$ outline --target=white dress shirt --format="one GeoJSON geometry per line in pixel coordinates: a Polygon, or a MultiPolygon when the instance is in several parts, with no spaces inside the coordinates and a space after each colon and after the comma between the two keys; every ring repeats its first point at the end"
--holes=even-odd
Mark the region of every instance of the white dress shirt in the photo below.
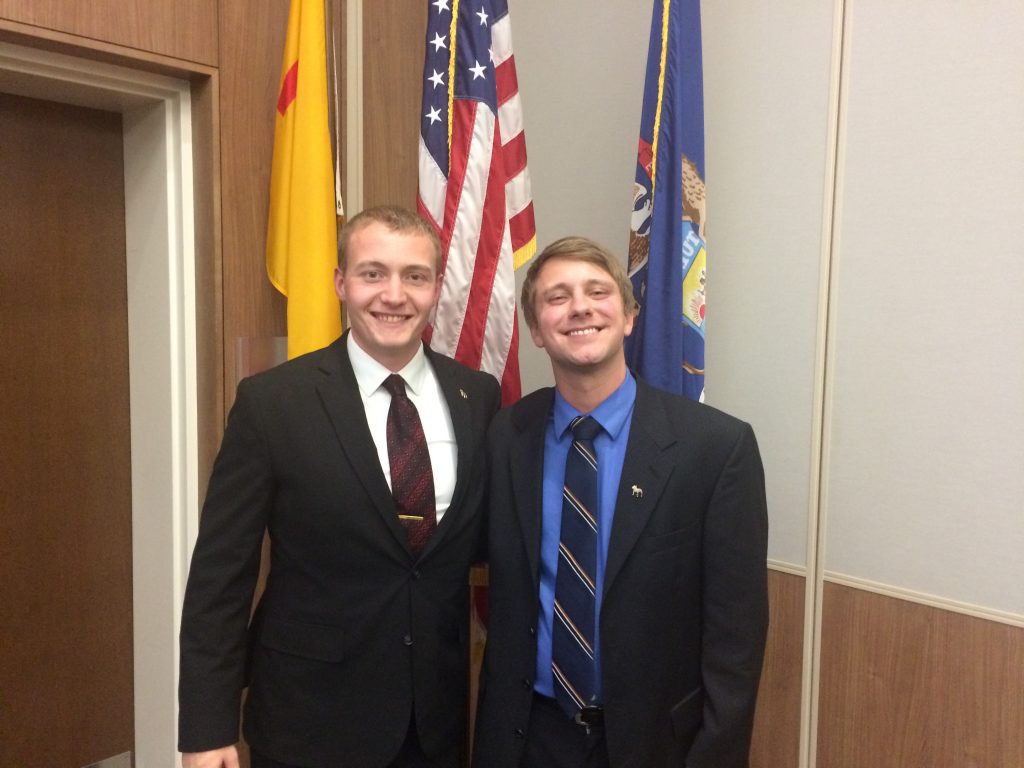
{"type": "MultiPolygon", "coordinates": [[[[421,345],[410,362],[398,372],[405,382],[407,395],[417,409],[423,428],[433,471],[437,523],[440,522],[452,499],[456,480],[457,446],[449,410],[435,373],[426,356],[421,345]]],[[[390,462],[387,450],[386,425],[392,396],[383,386],[383,382],[392,372],[365,352],[350,333],[347,339],[347,349],[363,403],[369,429],[376,447],[381,467],[390,488],[391,484],[390,462]]]]}

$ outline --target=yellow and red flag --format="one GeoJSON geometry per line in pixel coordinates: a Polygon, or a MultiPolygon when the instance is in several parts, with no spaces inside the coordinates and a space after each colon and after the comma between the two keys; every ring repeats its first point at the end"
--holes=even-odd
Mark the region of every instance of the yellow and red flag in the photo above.
{"type": "Polygon", "coordinates": [[[287,297],[288,359],[330,344],[341,332],[340,307],[333,286],[332,274],[337,262],[337,242],[334,176],[329,129],[324,0],[292,0],[276,111],[266,255],[268,276],[274,287],[287,297]]]}

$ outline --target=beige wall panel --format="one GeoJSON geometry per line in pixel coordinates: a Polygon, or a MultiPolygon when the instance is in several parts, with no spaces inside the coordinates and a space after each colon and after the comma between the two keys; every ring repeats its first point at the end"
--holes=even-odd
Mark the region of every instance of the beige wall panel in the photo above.
{"type": "Polygon", "coordinates": [[[420,112],[427,8],[426,3],[411,3],[406,0],[373,0],[364,4],[364,191],[364,207],[388,203],[415,208],[417,187],[420,112]]]}
{"type": "Polygon", "coordinates": [[[65,0],[0,0],[0,18],[137,49],[210,65],[217,65],[217,3],[209,0],[91,0],[87,2],[69,2],[65,0]]]}
{"type": "Polygon", "coordinates": [[[799,761],[800,708],[805,578],[770,569],[768,576],[770,611],[769,633],[759,693],[751,753],[751,768],[796,768],[799,761]]]}
{"type": "Polygon", "coordinates": [[[931,768],[958,768],[1024,765],[1024,629],[828,583],[824,590],[817,764],[825,768],[859,768],[863,766],[927,766],[931,768]]]}
{"type": "Polygon", "coordinates": [[[808,0],[766,3],[759,0],[702,3],[708,220],[708,317],[706,343],[706,402],[752,423],[764,460],[770,521],[769,558],[797,566],[805,565],[810,480],[813,466],[812,441],[817,333],[822,223],[827,178],[829,86],[833,15],[832,3],[808,0]]]}
{"type": "Polygon", "coordinates": [[[221,220],[223,240],[224,384],[226,404],[233,402],[236,381],[235,356],[236,339],[281,336],[286,334],[285,299],[272,288],[266,274],[265,246],[275,109],[284,41],[287,27],[288,3],[277,0],[220,0],[220,23],[221,59],[220,76],[221,220]]]}
{"type": "Polygon", "coordinates": [[[1019,45],[1024,33],[1024,4],[1017,0],[989,0],[985,2],[860,0],[847,4],[842,138],[835,222],[837,232],[830,332],[830,405],[825,473],[826,571],[1024,617],[1024,333],[1024,229],[1020,226],[1024,189],[1024,72],[1019,45]]]}

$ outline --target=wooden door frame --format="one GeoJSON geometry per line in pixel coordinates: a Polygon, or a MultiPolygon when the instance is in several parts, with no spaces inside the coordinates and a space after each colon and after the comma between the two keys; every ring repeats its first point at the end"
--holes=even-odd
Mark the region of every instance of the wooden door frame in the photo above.
{"type": "Polygon", "coordinates": [[[0,90],[14,94],[119,112],[123,114],[131,433],[135,734],[135,765],[175,765],[177,728],[178,628],[190,554],[196,537],[199,509],[194,198],[190,85],[188,81],[0,41],[0,90]]]}

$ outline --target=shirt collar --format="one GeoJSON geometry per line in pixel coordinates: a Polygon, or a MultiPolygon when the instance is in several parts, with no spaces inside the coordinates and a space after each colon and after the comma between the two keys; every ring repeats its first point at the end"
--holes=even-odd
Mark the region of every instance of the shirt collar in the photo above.
{"type": "MultiPolygon", "coordinates": [[[[350,333],[346,341],[348,354],[357,383],[363,396],[368,397],[378,390],[386,379],[392,372],[359,346],[350,333]]],[[[413,357],[398,373],[404,380],[408,389],[414,394],[420,394],[425,382],[427,359],[421,343],[413,357]]]]}
{"type": "MultiPolygon", "coordinates": [[[[636,392],[636,382],[632,372],[628,371],[621,385],[589,414],[593,418],[597,421],[613,440],[617,439],[631,414],[636,392]]],[[[563,398],[556,387],[553,411],[554,433],[560,440],[569,428],[570,422],[580,413],[563,398]]]]}

